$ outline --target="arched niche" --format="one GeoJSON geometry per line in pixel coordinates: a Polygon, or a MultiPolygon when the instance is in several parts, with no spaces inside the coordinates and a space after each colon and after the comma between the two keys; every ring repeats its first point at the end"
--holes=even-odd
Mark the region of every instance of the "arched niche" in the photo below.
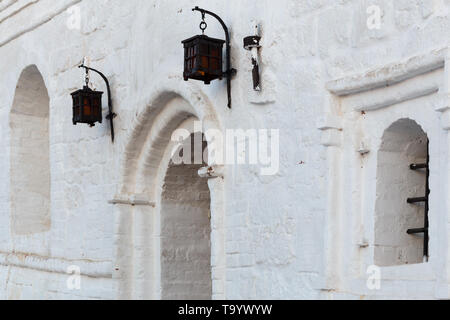
{"type": "Polygon", "coordinates": [[[427,177],[425,171],[414,171],[410,169],[410,164],[427,163],[427,152],[428,139],[427,135],[417,123],[413,120],[405,118],[395,122],[385,130],[378,153],[377,172],[377,189],[375,209],[375,224],[374,263],[379,266],[389,266],[420,263],[424,261],[424,245],[423,234],[415,235],[407,234],[407,229],[423,227],[425,210],[423,204],[408,204],[406,200],[413,197],[423,197],[426,193],[425,189],[427,177]]]}
{"type": "Polygon", "coordinates": [[[11,142],[10,163],[10,171],[11,187],[10,191],[11,211],[11,230],[13,235],[20,236],[28,236],[49,231],[51,226],[50,207],[50,183],[49,138],[49,96],[41,74],[35,65],[31,65],[23,70],[18,82],[10,115],[11,142]]]}

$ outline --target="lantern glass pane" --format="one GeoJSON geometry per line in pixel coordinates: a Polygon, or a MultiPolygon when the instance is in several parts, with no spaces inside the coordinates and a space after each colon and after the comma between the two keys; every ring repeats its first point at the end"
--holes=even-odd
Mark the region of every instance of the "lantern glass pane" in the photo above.
{"type": "Polygon", "coordinates": [[[211,46],[211,51],[210,55],[214,57],[219,57],[219,48],[215,46],[211,46]]]}
{"type": "Polygon", "coordinates": [[[205,69],[209,69],[209,60],[207,56],[201,56],[201,68],[205,69]]]}
{"type": "Polygon", "coordinates": [[[91,110],[90,106],[84,106],[83,109],[83,115],[86,116],[90,116],[91,114],[91,110]]]}
{"type": "Polygon", "coordinates": [[[83,100],[83,115],[85,116],[89,116],[91,114],[90,107],[90,102],[88,97],[84,97],[83,100]]]}
{"type": "Polygon", "coordinates": [[[219,61],[221,60],[218,59],[212,58],[210,59],[211,69],[214,69],[212,70],[216,71],[220,69],[220,65],[219,61]]]}
{"type": "Polygon", "coordinates": [[[193,62],[194,60],[194,64],[193,69],[198,70],[200,67],[201,69],[201,56],[195,56],[193,62]]]}
{"type": "Polygon", "coordinates": [[[100,97],[95,97],[93,100],[93,114],[96,118],[100,113],[100,97]]]}

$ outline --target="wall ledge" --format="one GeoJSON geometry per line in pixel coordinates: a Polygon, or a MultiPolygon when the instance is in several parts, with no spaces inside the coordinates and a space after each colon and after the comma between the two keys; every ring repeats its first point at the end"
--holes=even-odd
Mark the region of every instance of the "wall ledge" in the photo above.
{"type": "Polygon", "coordinates": [[[70,266],[75,266],[80,267],[81,275],[93,278],[104,278],[108,279],[112,278],[112,261],[96,261],[84,259],[85,260],[72,260],[60,258],[54,258],[22,253],[10,253],[0,252],[0,266],[7,267],[13,267],[58,274],[70,275],[67,271],[70,266]]]}
{"type": "Polygon", "coordinates": [[[347,76],[328,82],[326,85],[327,90],[338,96],[344,96],[390,86],[418,76],[444,67],[448,52],[448,47],[436,49],[424,54],[415,56],[398,63],[392,63],[358,74],[347,76]]]}
{"type": "Polygon", "coordinates": [[[140,206],[146,206],[155,207],[156,203],[155,202],[150,200],[147,195],[142,194],[130,195],[126,195],[121,194],[114,196],[114,198],[113,199],[108,201],[109,204],[117,205],[121,204],[123,205],[140,206]]]}

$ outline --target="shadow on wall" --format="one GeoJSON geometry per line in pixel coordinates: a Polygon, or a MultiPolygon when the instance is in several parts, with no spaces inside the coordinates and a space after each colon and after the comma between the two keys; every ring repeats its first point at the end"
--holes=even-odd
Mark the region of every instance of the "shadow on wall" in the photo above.
{"type": "Polygon", "coordinates": [[[380,149],[378,153],[377,182],[377,196],[375,212],[375,250],[374,254],[375,264],[379,266],[389,266],[423,263],[423,235],[407,235],[408,229],[423,225],[424,217],[424,205],[412,205],[407,203],[407,198],[425,195],[426,175],[423,171],[410,171],[410,165],[414,163],[426,163],[427,157],[427,146],[428,140],[427,135],[415,121],[408,119],[400,119],[391,125],[384,133],[380,149]]]}
{"type": "Polygon", "coordinates": [[[50,173],[49,150],[49,96],[44,81],[37,67],[33,65],[24,69],[18,82],[10,116],[11,142],[10,164],[11,168],[11,223],[12,233],[16,235],[27,235],[46,232],[50,230],[51,223],[50,210],[50,173]]]}

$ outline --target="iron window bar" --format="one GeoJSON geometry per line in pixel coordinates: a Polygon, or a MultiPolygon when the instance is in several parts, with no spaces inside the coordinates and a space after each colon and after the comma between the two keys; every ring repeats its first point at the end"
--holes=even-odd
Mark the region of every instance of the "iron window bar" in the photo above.
{"type": "Polygon", "coordinates": [[[408,198],[407,202],[410,204],[412,204],[417,203],[424,202],[428,201],[428,198],[426,197],[419,197],[415,198],[408,198]]]}
{"type": "Polygon", "coordinates": [[[407,201],[408,204],[423,203],[425,204],[424,221],[424,228],[415,228],[407,230],[407,234],[411,235],[423,233],[424,235],[424,257],[429,258],[429,193],[430,195],[429,182],[430,173],[429,164],[430,160],[429,151],[429,139],[427,145],[427,162],[424,164],[411,164],[409,169],[414,170],[426,169],[426,196],[422,197],[408,198],[407,201]]]}

